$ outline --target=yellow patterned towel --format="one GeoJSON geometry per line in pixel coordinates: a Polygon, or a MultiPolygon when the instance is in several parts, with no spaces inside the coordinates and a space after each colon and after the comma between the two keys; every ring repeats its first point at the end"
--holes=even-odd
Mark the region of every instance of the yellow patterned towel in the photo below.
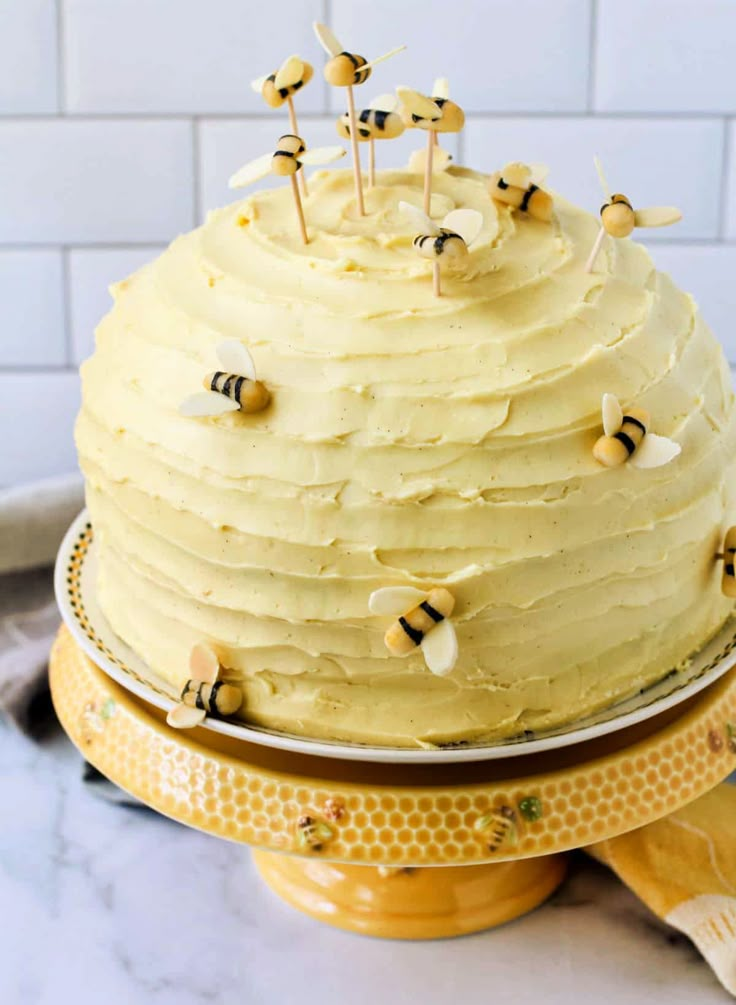
{"type": "Polygon", "coordinates": [[[688,936],[698,948],[726,989],[736,997],[736,786],[722,784],[675,814],[619,837],[593,845],[585,850],[613,869],[628,887],[662,919],[688,936]]]}

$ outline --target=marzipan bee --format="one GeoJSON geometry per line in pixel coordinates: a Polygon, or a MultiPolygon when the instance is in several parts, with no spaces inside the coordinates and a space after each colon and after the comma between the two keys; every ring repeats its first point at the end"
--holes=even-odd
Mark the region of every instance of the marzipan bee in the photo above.
{"type": "Polygon", "coordinates": [[[297,822],[298,837],[300,845],[317,852],[322,851],[324,844],[333,839],[334,833],[331,827],[323,821],[309,815],[302,815],[297,822]]]}
{"type": "Polygon", "coordinates": [[[544,222],[550,221],[552,217],[553,203],[552,196],[540,187],[547,173],[547,168],[542,165],[528,165],[518,162],[513,162],[505,166],[502,170],[491,175],[489,182],[489,190],[493,199],[527,213],[532,217],[544,222]]]}
{"type": "Polygon", "coordinates": [[[615,394],[603,394],[602,411],[604,435],[598,439],[593,449],[594,458],[606,467],[616,467],[628,461],[636,468],[645,469],[658,467],[668,463],[681,453],[681,445],[672,440],[649,432],[650,416],[644,409],[633,407],[623,411],[615,394]]]}
{"type": "MultiPolygon", "coordinates": [[[[452,155],[447,151],[439,146],[438,132],[431,132],[434,145],[432,160],[432,172],[441,172],[447,170],[452,161],[452,155]]],[[[434,81],[431,98],[436,104],[445,104],[449,97],[449,83],[447,78],[438,78],[434,81]]],[[[426,168],[427,152],[424,148],[411,152],[408,167],[411,172],[424,174],[426,168]]],[[[416,127],[412,121],[412,127],[416,127]]]]}
{"type": "Polygon", "coordinates": [[[268,389],[257,379],[254,362],[248,349],[236,339],[223,341],[217,348],[217,356],[224,369],[208,373],[202,383],[207,390],[187,397],[179,406],[180,414],[190,417],[216,416],[227,412],[240,410],[245,413],[255,413],[265,408],[271,398],[268,389]]]}
{"type": "Polygon", "coordinates": [[[449,619],[454,609],[455,602],[452,594],[444,588],[435,588],[428,591],[423,591],[410,587],[390,587],[374,590],[369,599],[369,610],[376,615],[402,615],[387,630],[384,639],[387,648],[392,655],[405,656],[420,647],[429,670],[436,675],[443,676],[451,672],[456,662],[458,653],[457,637],[452,623],[449,619]]]}
{"type": "Polygon", "coordinates": [[[200,724],[208,714],[220,717],[231,716],[239,709],[242,702],[242,692],[238,687],[218,681],[220,666],[218,658],[213,649],[205,643],[199,643],[192,648],[190,655],[190,676],[181,693],[180,703],[167,713],[167,723],[172,727],[181,729],[190,728],[200,724]]]}
{"type": "Polygon", "coordinates": [[[264,155],[246,164],[229,179],[230,188],[245,187],[271,174],[283,177],[295,175],[304,165],[315,165],[328,163],[343,157],[347,151],[338,146],[325,147],[307,150],[305,142],[301,137],[291,134],[284,134],[279,138],[277,149],[272,153],[264,155]]]}
{"type": "Polygon", "coordinates": [[[256,93],[260,94],[268,105],[273,108],[280,107],[299,90],[309,83],[313,76],[313,66],[295,55],[286,59],[279,69],[275,72],[252,81],[251,86],[256,93]]]}
{"type": "Polygon", "coordinates": [[[600,208],[601,227],[586,264],[585,271],[591,273],[603,239],[606,234],[619,239],[629,236],[636,227],[648,228],[666,226],[678,222],[682,217],[682,212],[675,206],[658,206],[635,210],[627,197],[619,193],[611,195],[600,159],[595,156],[594,161],[606,202],[600,208]]]}
{"type": "Polygon", "coordinates": [[[445,96],[428,97],[408,87],[397,87],[397,94],[401,104],[401,114],[407,126],[435,132],[453,133],[461,131],[465,122],[465,116],[461,107],[445,96]]]}
{"type": "MultiPolygon", "coordinates": [[[[360,141],[364,142],[372,140],[391,139],[399,136],[405,131],[405,125],[400,115],[395,110],[397,106],[397,100],[392,94],[384,94],[370,102],[369,106],[357,113],[357,136],[360,141]]],[[[350,138],[350,130],[349,113],[344,113],[337,121],[337,133],[344,138],[350,138]]]]}
{"type": "Polygon", "coordinates": [[[375,65],[405,49],[407,46],[400,46],[368,62],[365,57],[346,51],[334,34],[326,25],[316,22],[313,26],[318,40],[330,58],[324,68],[324,77],[331,86],[348,87],[360,85],[366,82],[370,76],[372,69],[375,65]]]}
{"type": "Polygon", "coordinates": [[[721,586],[723,594],[731,598],[736,598],[736,572],[735,568],[736,552],[736,527],[732,526],[726,532],[723,545],[723,551],[715,556],[723,562],[722,584],[721,586]]]}
{"type": "Polygon", "coordinates": [[[474,830],[482,832],[487,842],[488,851],[495,852],[504,844],[516,845],[518,839],[518,820],[514,810],[511,806],[505,805],[477,819],[474,824],[474,830]]]}
{"type": "Polygon", "coordinates": [[[478,237],[483,223],[482,213],[469,209],[456,209],[447,214],[440,226],[416,206],[402,201],[398,208],[413,221],[422,232],[415,238],[413,243],[419,255],[433,261],[434,294],[440,296],[440,259],[457,261],[467,258],[469,245],[478,237]]]}

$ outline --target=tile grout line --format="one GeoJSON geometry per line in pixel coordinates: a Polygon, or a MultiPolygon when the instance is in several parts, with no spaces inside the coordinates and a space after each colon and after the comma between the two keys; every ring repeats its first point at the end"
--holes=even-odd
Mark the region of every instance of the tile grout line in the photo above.
{"type": "Polygon", "coordinates": [[[597,62],[598,52],[598,6],[599,0],[590,0],[590,17],[588,47],[588,68],[586,98],[586,105],[588,114],[594,113],[597,62]]]}
{"type": "MultiPolygon", "coordinates": [[[[315,72],[320,72],[322,84],[322,102],[325,115],[329,115],[331,111],[330,104],[330,87],[321,71],[324,64],[324,53],[320,44],[317,45],[322,63],[318,68],[315,64],[315,72]]],[[[332,0],[322,0],[322,15],[323,23],[332,28],[332,0]]]]}
{"type": "MultiPolygon", "coordinates": [[[[189,123],[194,115],[200,122],[247,121],[282,121],[282,116],[270,112],[248,111],[229,111],[175,112],[143,110],[135,111],[67,113],[54,114],[33,112],[25,114],[0,112],[0,126],[30,123],[53,123],[63,121],[68,123],[125,122],[157,123],[170,121],[189,123]]],[[[657,109],[621,110],[586,110],[520,109],[516,110],[490,109],[477,109],[465,107],[467,119],[555,120],[560,119],[619,121],[623,122],[635,120],[647,121],[696,123],[712,121],[722,122],[725,118],[729,118],[735,113],[719,111],[678,111],[657,109]]],[[[299,118],[316,120],[329,118],[335,113],[327,106],[323,111],[300,111],[299,118]]]]}
{"type": "Polygon", "coordinates": [[[56,74],[57,96],[57,109],[58,117],[63,117],[65,114],[66,102],[65,61],[64,29],[64,10],[63,6],[64,0],[55,0],[56,24],[56,55],[57,61],[56,74]]]}

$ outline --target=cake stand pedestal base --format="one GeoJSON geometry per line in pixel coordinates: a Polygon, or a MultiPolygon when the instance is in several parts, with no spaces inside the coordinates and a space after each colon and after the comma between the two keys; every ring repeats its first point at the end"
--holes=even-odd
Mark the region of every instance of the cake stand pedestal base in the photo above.
{"type": "Polygon", "coordinates": [[[60,723],[88,761],[110,779],[162,814],[216,836],[253,846],[257,868],[270,887],[295,908],[332,925],[373,936],[407,939],[450,937],[500,925],[533,909],[552,893],[564,876],[565,852],[599,842],[666,816],[707,792],[736,769],[736,668],[678,707],[618,732],[544,753],[468,763],[412,765],[365,762],[299,754],[249,742],[202,727],[179,732],[166,725],[164,711],[120,687],[86,656],[64,627],[50,655],[50,686],[60,723]]]}
{"type": "Polygon", "coordinates": [[[374,937],[417,940],[452,937],[486,929],[508,922],[534,909],[549,897],[563,880],[566,868],[565,855],[553,855],[524,860],[472,866],[396,869],[344,864],[257,850],[252,855],[263,880],[287,903],[314,918],[339,928],[374,937]]]}

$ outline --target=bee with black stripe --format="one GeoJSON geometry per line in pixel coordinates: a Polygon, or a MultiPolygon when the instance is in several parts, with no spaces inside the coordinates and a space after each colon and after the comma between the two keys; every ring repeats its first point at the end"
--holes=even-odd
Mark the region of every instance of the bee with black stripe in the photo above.
{"type": "Polygon", "coordinates": [[[217,348],[217,356],[224,369],[211,372],[204,377],[203,384],[205,392],[191,395],[182,402],[179,408],[181,414],[191,417],[209,417],[239,410],[248,414],[258,412],[265,408],[271,399],[266,387],[257,379],[254,361],[248,349],[236,339],[223,341],[217,348]]]}
{"type": "Polygon", "coordinates": [[[278,70],[268,75],[263,76],[251,82],[251,88],[262,97],[270,108],[279,108],[286,102],[290,102],[294,94],[308,84],[313,76],[313,69],[312,65],[296,56],[290,56],[281,66],[278,70]]]}
{"type": "Polygon", "coordinates": [[[449,619],[453,612],[455,604],[454,596],[445,588],[437,587],[426,592],[412,587],[390,587],[375,590],[368,599],[370,612],[377,615],[400,615],[385,633],[384,642],[390,653],[395,656],[405,656],[420,647],[428,669],[436,675],[444,676],[453,670],[458,654],[458,645],[454,626],[449,619]]]}
{"type": "Polygon", "coordinates": [[[501,171],[493,173],[489,180],[489,188],[492,198],[543,222],[549,222],[552,217],[553,203],[552,196],[540,187],[547,173],[547,168],[543,165],[528,165],[518,162],[508,163],[501,171]]]}
{"type": "Polygon", "coordinates": [[[724,595],[731,598],[736,598],[736,570],[735,566],[736,558],[736,525],[728,529],[725,535],[723,546],[723,551],[716,555],[716,560],[722,560],[724,564],[723,568],[721,589],[724,595]]]}
{"type": "Polygon", "coordinates": [[[329,58],[324,68],[324,77],[331,86],[347,88],[347,104],[348,130],[352,148],[356,202],[359,216],[365,216],[365,211],[360,162],[358,125],[353,92],[353,87],[364,84],[370,77],[373,66],[407,48],[402,45],[369,62],[362,56],[350,52],[345,49],[328,26],[314,21],[313,26],[317,39],[329,58]]]}
{"type": "MultiPolygon", "coordinates": [[[[404,132],[405,127],[402,118],[395,110],[397,102],[393,95],[387,94],[375,98],[368,106],[357,113],[356,125],[358,141],[369,143],[369,187],[375,186],[375,141],[397,138],[404,132]]],[[[351,139],[350,116],[347,112],[337,119],[337,133],[344,138],[351,139]]]]}
{"type": "Polygon", "coordinates": [[[207,714],[218,717],[230,716],[236,713],[242,704],[242,691],[237,687],[218,680],[220,665],[217,655],[211,647],[205,643],[199,643],[192,648],[190,655],[190,671],[192,675],[182,690],[179,703],[167,713],[167,723],[172,727],[182,729],[194,727],[204,721],[207,714]]]}
{"type": "Polygon", "coordinates": [[[679,444],[668,438],[649,432],[650,414],[642,408],[632,407],[624,412],[615,394],[603,394],[602,405],[602,414],[604,433],[596,442],[593,448],[593,455],[598,462],[607,467],[617,467],[628,461],[636,468],[647,469],[661,466],[668,463],[680,454],[681,448],[679,444]]]}
{"type": "Polygon", "coordinates": [[[600,210],[601,226],[585,266],[586,273],[591,273],[604,238],[607,234],[616,239],[621,239],[630,235],[636,227],[647,228],[671,225],[682,219],[682,212],[675,206],[655,206],[635,211],[628,197],[620,193],[611,194],[601,161],[596,155],[594,162],[604,196],[606,200],[600,210]]]}
{"type": "Polygon", "coordinates": [[[284,134],[279,138],[276,150],[247,163],[229,179],[230,188],[240,188],[245,187],[272,174],[277,176],[290,178],[292,191],[302,240],[305,245],[309,243],[302,203],[297,182],[297,174],[304,165],[315,165],[329,163],[345,155],[346,151],[342,147],[334,146],[307,150],[304,140],[296,134],[284,134]]]}
{"type": "Polygon", "coordinates": [[[468,247],[479,235],[483,222],[482,214],[477,211],[468,209],[456,209],[447,214],[439,226],[415,205],[401,201],[398,208],[415,223],[422,231],[412,242],[419,256],[433,260],[433,283],[435,296],[441,296],[440,275],[440,260],[457,262],[466,259],[468,255],[468,247]]]}

